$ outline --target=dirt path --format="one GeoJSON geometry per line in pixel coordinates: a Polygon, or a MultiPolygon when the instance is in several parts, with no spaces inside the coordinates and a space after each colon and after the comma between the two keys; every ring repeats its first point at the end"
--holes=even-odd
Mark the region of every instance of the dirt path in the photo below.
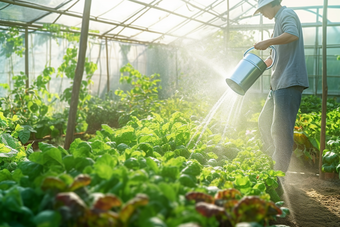
{"type": "Polygon", "coordinates": [[[340,179],[324,180],[320,180],[316,173],[317,169],[311,172],[301,174],[302,172],[292,171],[293,168],[290,167],[290,171],[286,175],[283,198],[286,207],[290,209],[291,214],[284,218],[285,219],[279,218],[275,224],[282,224],[293,227],[340,227],[340,179]]]}

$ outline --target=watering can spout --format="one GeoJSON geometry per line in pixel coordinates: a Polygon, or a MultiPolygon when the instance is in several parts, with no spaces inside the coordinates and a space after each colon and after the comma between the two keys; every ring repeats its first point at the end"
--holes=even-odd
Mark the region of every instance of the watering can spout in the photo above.
{"type": "Polygon", "coordinates": [[[272,48],[274,57],[271,65],[268,67],[262,59],[258,56],[254,54],[248,52],[255,48],[253,47],[248,49],[244,54],[243,58],[236,67],[230,77],[226,79],[228,86],[235,92],[243,96],[247,91],[263,73],[266,70],[271,68],[274,64],[276,60],[276,51],[273,45],[269,47],[272,48]]]}

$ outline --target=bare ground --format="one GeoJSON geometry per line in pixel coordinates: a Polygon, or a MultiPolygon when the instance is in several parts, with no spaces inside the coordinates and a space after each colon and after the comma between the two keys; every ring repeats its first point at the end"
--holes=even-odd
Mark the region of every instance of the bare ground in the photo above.
{"type": "Polygon", "coordinates": [[[296,161],[292,160],[288,173],[286,174],[284,187],[284,194],[282,197],[286,207],[290,209],[291,214],[284,218],[278,218],[276,222],[271,224],[281,224],[293,227],[340,227],[340,181],[338,175],[336,179],[331,179],[321,180],[318,175],[318,168],[316,167],[307,169],[303,167],[296,165],[296,161]]]}

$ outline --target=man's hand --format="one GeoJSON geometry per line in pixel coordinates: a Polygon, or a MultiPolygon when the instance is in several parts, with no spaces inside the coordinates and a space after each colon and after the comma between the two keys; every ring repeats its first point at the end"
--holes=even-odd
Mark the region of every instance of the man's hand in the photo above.
{"type": "Polygon", "coordinates": [[[265,41],[261,41],[255,44],[254,47],[256,50],[266,50],[270,45],[268,41],[269,40],[263,40],[265,41]]]}
{"type": "Polygon", "coordinates": [[[269,46],[274,45],[278,45],[287,44],[295,41],[299,39],[300,38],[296,36],[288,33],[284,33],[279,36],[274,38],[272,38],[262,41],[259,42],[254,45],[254,48],[258,50],[266,50],[269,46]]]}
{"type": "Polygon", "coordinates": [[[267,67],[271,66],[271,65],[273,61],[271,58],[267,58],[265,61],[265,63],[267,67]]]}

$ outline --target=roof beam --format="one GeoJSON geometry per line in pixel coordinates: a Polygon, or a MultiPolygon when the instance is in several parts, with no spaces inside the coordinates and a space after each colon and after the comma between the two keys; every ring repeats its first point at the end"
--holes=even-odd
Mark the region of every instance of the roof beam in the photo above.
{"type": "Polygon", "coordinates": [[[199,22],[199,23],[214,27],[220,28],[220,26],[209,23],[193,18],[189,17],[173,12],[169,10],[164,9],[159,7],[142,2],[135,0],[127,0],[131,2],[132,2],[152,8],[169,13],[180,17],[188,19],[194,21],[199,22]]]}
{"type": "MultiPolygon", "coordinates": [[[[182,27],[186,24],[190,22],[190,20],[188,19],[186,20],[185,20],[171,28],[166,32],[165,31],[164,35],[170,34],[170,32],[176,31],[178,29],[182,27]]],[[[203,14],[203,12],[201,11],[199,12],[194,14],[192,17],[197,17],[203,14]]],[[[220,0],[215,0],[215,1],[206,7],[207,8],[209,8],[214,4],[220,0]]],[[[152,42],[156,42],[157,40],[161,38],[162,37],[158,37],[158,38],[153,40],[152,42]]],[[[202,25],[198,26],[200,27],[204,26],[202,25]]],[[[209,20],[209,22],[211,21],[213,20],[209,20]]],[[[222,2],[218,3],[219,4],[222,2]]],[[[173,40],[172,42],[174,42],[173,40]]]]}
{"type": "MultiPolygon", "coordinates": [[[[32,21],[28,22],[30,23],[33,23],[37,21],[46,16],[50,15],[52,12],[49,12],[37,18],[32,21]]],[[[58,9],[62,7],[72,1],[73,0],[68,0],[68,1],[61,4],[54,9],[58,9]]]]}
{"type": "MultiPolygon", "coordinates": [[[[274,24],[263,24],[263,26],[256,24],[248,24],[246,25],[232,25],[230,26],[230,30],[255,30],[263,28],[264,29],[272,29],[274,28],[274,24]]],[[[320,22],[318,23],[303,23],[300,25],[304,28],[305,27],[322,27],[322,23],[320,22]]],[[[340,23],[338,22],[330,22],[326,25],[329,27],[330,26],[340,26],[340,23]]]]}
{"type": "MultiPolygon", "coordinates": [[[[200,10],[201,11],[214,15],[216,17],[220,18],[222,20],[227,20],[227,18],[224,18],[222,15],[224,14],[220,15],[215,13],[210,10],[205,9],[197,6],[194,4],[193,4],[187,0],[182,0],[182,1],[191,6],[200,10]]],[[[206,8],[210,8],[212,6],[210,5],[206,8]]]]}
{"type": "MultiPolygon", "coordinates": [[[[141,44],[153,44],[150,42],[146,41],[142,41],[123,36],[122,35],[119,37],[112,37],[112,35],[108,35],[104,36],[100,34],[94,33],[89,32],[89,35],[101,38],[107,38],[111,40],[119,41],[124,42],[129,42],[141,44]]],[[[42,25],[32,24],[23,23],[15,22],[4,21],[0,20],[0,25],[8,27],[9,26],[16,26],[24,28],[26,28],[26,27],[31,30],[36,31],[40,29],[44,29],[42,25]]],[[[61,31],[65,32],[76,33],[80,33],[80,31],[76,30],[69,30],[61,29],[61,31]]],[[[41,31],[44,32],[49,32],[47,31],[41,31]]],[[[159,44],[162,45],[166,45],[164,44],[159,44]]],[[[0,28],[0,30],[4,30],[2,29],[0,28]]]]}
{"type": "MultiPolygon", "coordinates": [[[[188,35],[203,27],[204,26],[206,25],[203,24],[193,29],[187,33],[183,36],[182,36],[171,42],[172,43],[176,43],[179,38],[184,38],[188,35]]],[[[220,0],[217,0],[215,1],[205,8],[208,8],[212,6],[214,4],[220,0]]],[[[216,20],[216,17],[215,17],[211,19],[210,18],[209,22],[216,20]]],[[[201,11],[200,13],[198,13],[194,16],[199,16],[203,13],[201,11]]],[[[176,25],[176,26],[169,30],[168,32],[169,32],[177,27],[179,25],[176,25]]],[[[224,0],[222,0],[222,1],[217,4],[217,5],[221,4],[224,0]]],[[[187,23],[186,20],[185,23],[187,23]]],[[[221,29],[223,28],[221,27],[220,27],[221,29]]]]}
{"type": "MultiPolygon", "coordinates": [[[[11,0],[0,0],[3,2],[19,6],[24,7],[35,9],[43,11],[47,11],[51,12],[65,15],[82,19],[82,15],[68,12],[67,11],[57,10],[53,8],[43,6],[35,4],[29,3],[30,4],[23,2],[19,2],[11,0]]],[[[163,35],[163,33],[161,32],[150,30],[146,28],[142,28],[125,24],[112,22],[105,20],[100,19],[91,17],[90,20],[93,21],[111,25],[124,27],[133,29],[141,31],[146,31],[152,33],[163,35]]],[[[180,37],[175,35],[174,35],[170,35],[174,37],[180,37]]]]}
{"type": "MultiPolygon", "coordinates": [[[[143,15],[151,9],[146,6],[144,7],[137,12],[132,16],[131,16],[127,19],[122,22],[123,23],[125,23],[135,16],[139,13],[143,11],[144,10],[146,11],[144,12],[140,15],[139,15],[137,19],[143,15]],[[146,9],[148,10],[145,10],[146,9]]],[[[101,34],[105,35],[112,31],[119,26],[115,26],[115,27],[110,29],[103,33],[101,34]]],[[[157,0],[155,0],[150,3],[152,4],[157,0]]]]}

